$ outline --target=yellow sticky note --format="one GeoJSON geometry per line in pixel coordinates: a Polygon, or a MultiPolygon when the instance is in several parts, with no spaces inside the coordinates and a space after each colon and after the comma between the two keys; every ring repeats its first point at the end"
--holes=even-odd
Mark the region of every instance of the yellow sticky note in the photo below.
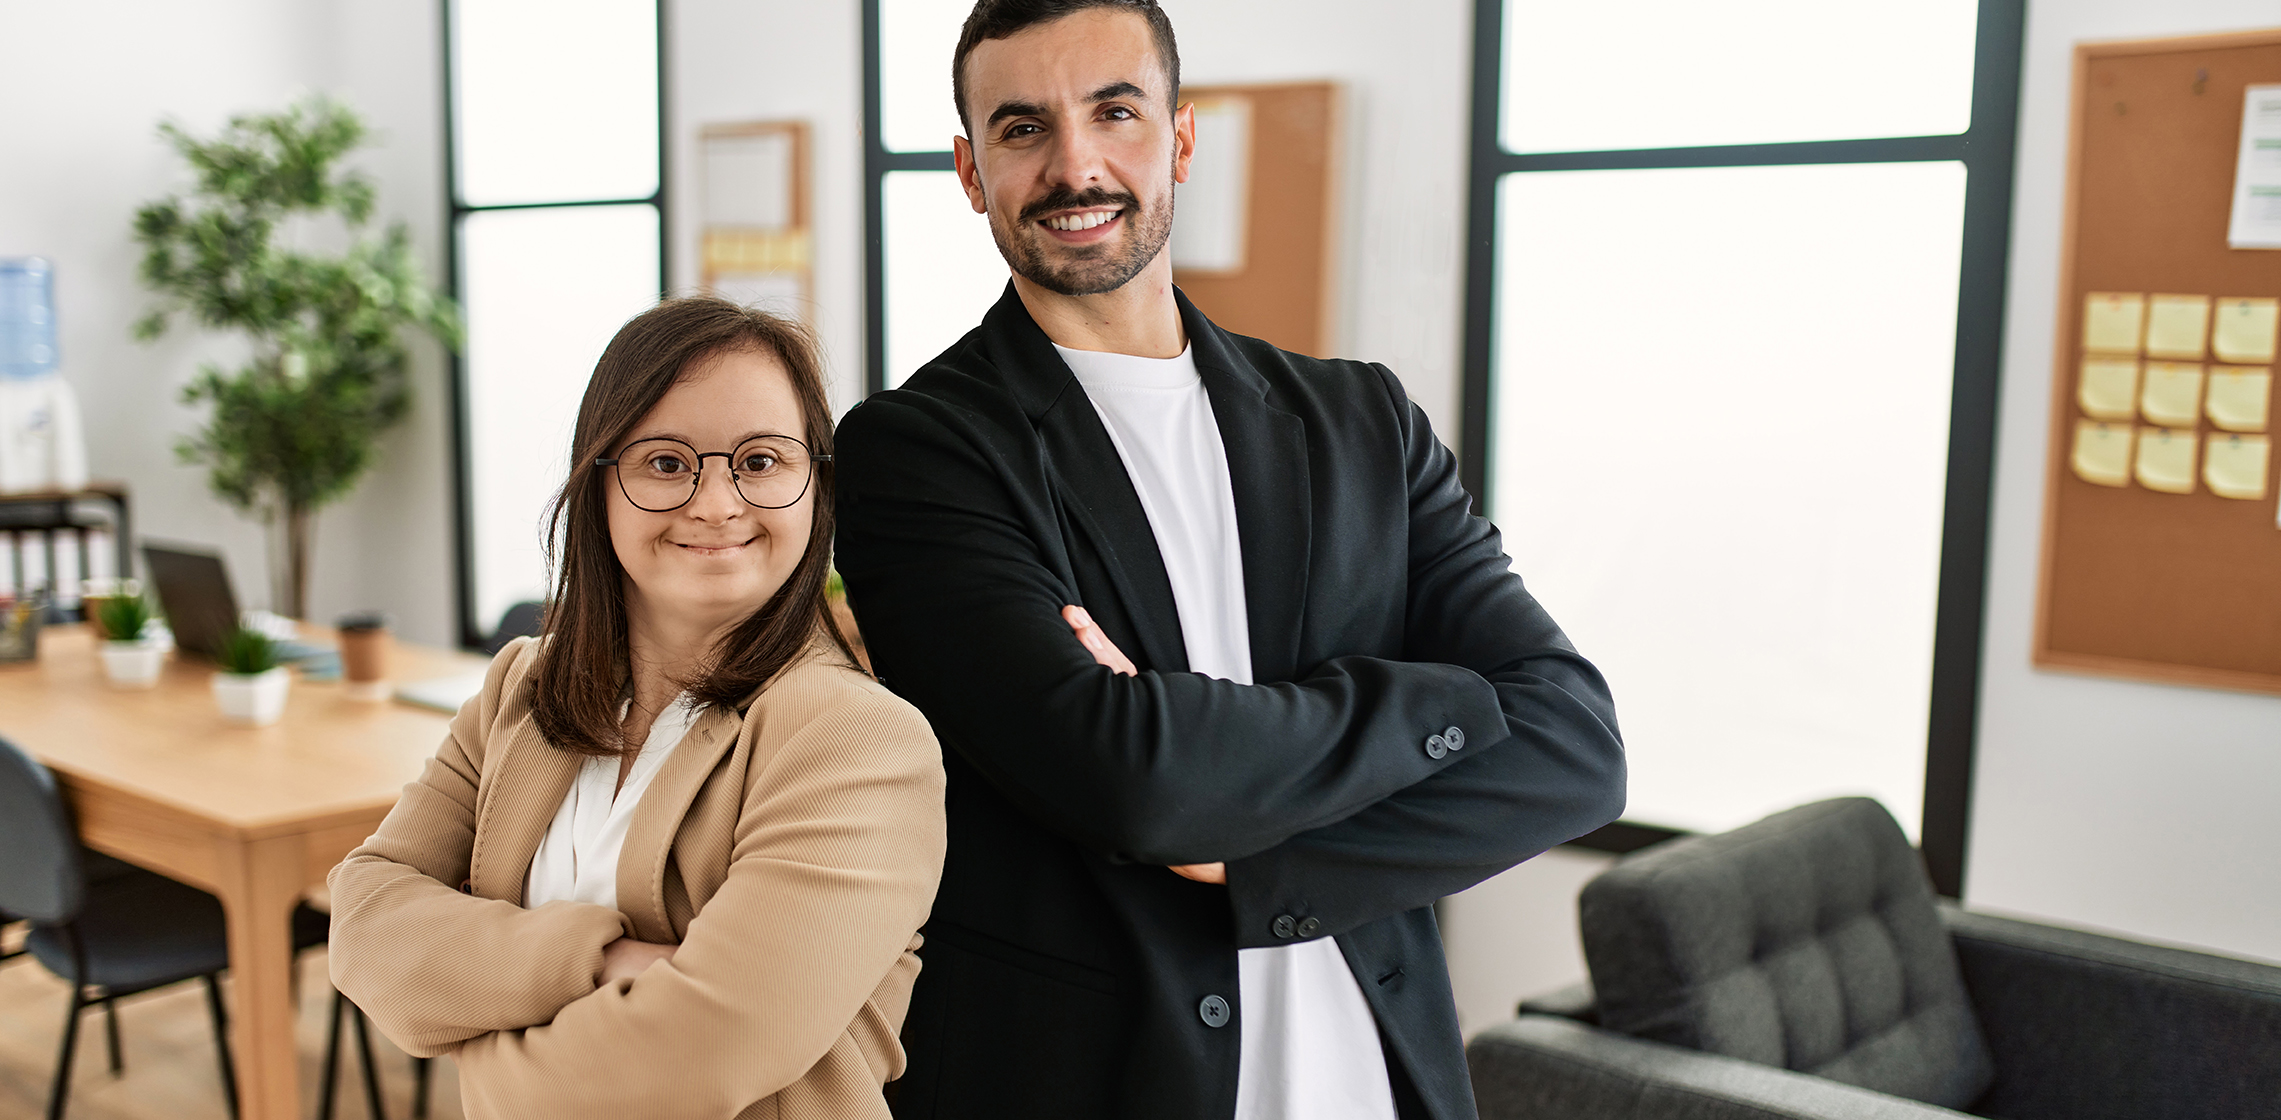
{"type": "Polygon", "coordinates": [[[2200,411],[2203,371],[2199,364],[2148,361],[2139,401],[2140,409],[2148,421],[2165,427],[2192,428],[2200,411]]]}
{"type": "Polygon", "coordinates": [[[2232,432],[2261,432],[2266,430],[2269,412],[2271,373],[2267,367],[2217,367],[2211,369],[2205,408],[2207,416],[2216,427],[2232,432]]]}
{"type": "Polygon", "coordinates": [[[2144,324],[2145,304],[2143,293],[2089,293],[2086,298],[2083,332],[2083,349],[2096,352],[2137,354],[2140,350],[2144,324]]]}
{"type": "Polygon", "coordinates": [[[2130,424],[2111,424],[2088,420],[2078,420],[2071,461],[2075,473],[2086,481],[2104,486],[2123,487],[2128,485],[2134,429],[2130,424]]]}
{"type": "Polygon", "coordinates": [[[2221,361],[2248,364],[2265,364],[2275,361],[2277,335],[2281,335],[2281,300],[2271,298],[2221,297],[2216,308],[2212,336],[2212,347],[2221,361]]]}
{"type": "Polygon", "coordinates": [[[2204,461],[2204,480],[2214,494],[2227,498],[2260,501],[2265,496],[2269,453],[2268,437],[2257,435],[2226,435],[2212,433],[2208,438],[2204,461]]]}
{"type": "Polygon", "coordinates": [[[2204,356],[2210,319],[2211,297],[2201,295],[2154,294],[2149,301],[2144,351],[2151,357],[2200,361],[2204,356]]]}
{"type": "Polygon", "coordinates": [[[2139,362],[2132,358],[2086,357],[2083,362],[2078,387],[2078,402],[2085,415],[2102,420],[2129,420],[2135,414],[2139,375],[2139,362]]]}
{"type": "Polygon", "coordinates": [[[2193,431],[2164,428],[2142,428],[2138,435],[2135,462],[2135,479],[2148,489],[2168,493],[2189,494],[2195,490],[2194,470],[2198,441],[2193,431]]]}

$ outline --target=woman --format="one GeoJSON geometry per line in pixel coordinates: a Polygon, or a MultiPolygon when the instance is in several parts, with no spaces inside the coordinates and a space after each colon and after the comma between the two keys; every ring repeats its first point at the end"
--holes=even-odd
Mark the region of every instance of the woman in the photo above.
{"type": "Polygon", "coordinates": [[[553,507],[555,589],[542,638],[512,643],[494,659],[482,692],[461,709],[440,751],[371,838],[331,873],[333,982],[409,1052],[456,1057],[469,1117],[886,1117],[881,1087],[904,1068],[897,1036],[919,963],[914,951],[939,878],[945,840],[940,750],[921,715],[855,668],[824,607],[832,526],[831,421],[814,344],[800,327],[714,299],[666,301],[626,324],[598,362],[577,416],[571,472],[553,507]]]}

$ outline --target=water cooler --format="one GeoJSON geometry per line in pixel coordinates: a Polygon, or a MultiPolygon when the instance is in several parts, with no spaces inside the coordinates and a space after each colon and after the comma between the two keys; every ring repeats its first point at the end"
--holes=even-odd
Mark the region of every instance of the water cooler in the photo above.
{"type": "Polygon", "coordinates": [[[0,493],[83,490],[87,483],[87,461],[77,399],[57,371],[58,353],[52,266],[44,258],[31,258],[0,259],[0,493]]]}

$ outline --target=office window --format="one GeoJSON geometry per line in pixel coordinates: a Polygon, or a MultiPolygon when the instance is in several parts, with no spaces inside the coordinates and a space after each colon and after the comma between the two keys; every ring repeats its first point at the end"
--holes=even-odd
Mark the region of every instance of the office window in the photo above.
{"type": "Polygon", "coordinates": [[[952,100],[951,59],[970,4],[930,0],[865,0],[866,161],[868,242],[867,279],[867,392],[893,387],[976,325],[1001,294],[1009,273],[992,240],[985,219],[972,211],[955,176],[950,141],[963,132],[952,100]]]}
{"type": "Polygon", "coordinates": [[[508,606],[546,594],[542,544],[544,510],[568,467],[575,412],[593,365],[618,326],[659,299],[664,275],[661,26],[657,0],[445,0],[447,147],[453,217],[450,234],[455,290],[467,317],[467,344],[457,363],[461,637],[472,644],[488,634],[508,606]]]}
{"type": "Polygon", "coordinates": [[[1943,889],[1958,889],[1977,659],[2021,14],[2020,0],[1931,0],[1903,7],[1750,0],[1710,7],[1667,0],[1578,5],[1560,0],[1482,0],[1477,11],[1466,357],[1465,471],[1535,593],[1612,682],[1633,768],[1627,821],[1646,830],[1722,830],[1805,800],[1854,792],[1878,797],[1924,846],[1943,889]]]}

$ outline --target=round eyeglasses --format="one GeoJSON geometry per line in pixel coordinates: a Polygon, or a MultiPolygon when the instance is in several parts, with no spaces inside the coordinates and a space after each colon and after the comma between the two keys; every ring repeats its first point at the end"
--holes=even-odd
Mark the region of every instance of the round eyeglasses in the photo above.
{"type": "Polygon", "coordinates": [[[830,462],[831,455],[813,455],[802,441],[789,436],[765,435],[746,440],[732,452],[699,452],[687,443],[671,438],[644,439],[628,444],[615,458],[596,458],[594,465],[613,468],[623,495],[636,507],[649,512],[668,512],[683,507],[697,494],[706,458],[726,459],[733,487],[747,504],[762,509],[781,509],[797,503],[804,495],[818,462],[830,462]]]}

